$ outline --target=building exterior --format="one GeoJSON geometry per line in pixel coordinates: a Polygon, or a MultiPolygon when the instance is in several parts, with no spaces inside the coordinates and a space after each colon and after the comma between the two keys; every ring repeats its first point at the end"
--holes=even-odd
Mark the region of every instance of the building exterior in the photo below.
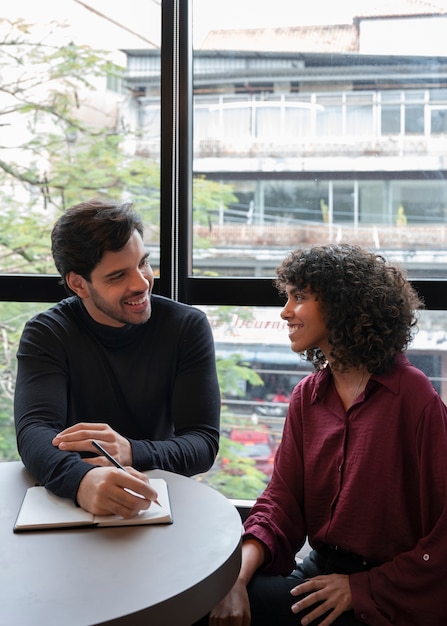
{"type": "MultiPolygon", "coordinates": [[[[194,224],[193,266],[197,275],[213,272],[220,276],[273,276],[275,268],[293,246],[345,240],[362,243],[406,264],[412,278],[446,275],[447,261],[447,50],[443,35],[447,27],[447,9],[427,2],[406,1],[392,14],[386,11],[356,17],[351,24],[211,31],[194,54],[193,176],[231,185],[237,201],[211,214],[209,226],[194,224]]],[[[224,400],[238,412],[252,411],[252,404],[262,396],[266,414],[259,420],[282,424],[283,411],[267,403],[281,387],[289,390],[310,369],[293,355],[277,309],[256,310],[248,323],[235,314],[228,326],[213,325],[217,354],[221,359],[237,353],[260,374],[265,384],[260,389],[246,384],[224,400]]],[[[131,96],[126,114],[141,134],[136,153],[154,160],[160,157],[160,117],[159,100],[160,58],[157,50],[127,50],[126,83],[131,96]]],[[[445,331],[437,315],[425,316],[423,327],[412,346],[411,360],[430,374],[434,386],[445,396],[445,331]]]]}
{"type": "MultiPolygon", "coordinates": [[[[447,46],[441,37],[447,26],[447,10],[432,3],[406,1],[398,12],[359,16],[351,24],[263,29],[211,31],[200,48],[194,51],[194,175],[231,185],[238,201],[210,216],[211,227],[195,226],[196,237],[207,237],[208,252],[197,250],[195,266],[199,272],[207,266],[225,274],[266,275],[291,245],[346,239],[386,251],[408,264],[414,275],[423,275],[427,271],[446,271],[447,203],[447,46]],[[415,40],[415,32],[425,34],[415,40]],[[262,240],[262,251],[255,243],[262,240]]],[[[159,157],[159,95],[160,61],[157,50],[127,50],[126,84],[132,96],[126,113],[142,133],[137,152],[150,158],[159,157]]]]}

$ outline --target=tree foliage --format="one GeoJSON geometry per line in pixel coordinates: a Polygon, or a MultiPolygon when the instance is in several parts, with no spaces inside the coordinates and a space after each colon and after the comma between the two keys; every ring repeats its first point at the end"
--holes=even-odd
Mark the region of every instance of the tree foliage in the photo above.
{"type": "MultiPolygon", "coordinates": [[[[68,206],[85,199],[102,196],[133,201],[147,224],[147,235],[158,241],[160,194],[160,170],[158,160],[136,156],[134,148],[140,134],[125,117],[123,108],[127,93],[106,91],[106,79],[112,77],[120,84],[125,70],[113,63],[109,53],[70,41],[60,44],[64,25],[50,24],[43,30],[21,20],[11,21],[0,18],[0,125],[2,129],[2,141],[0,145],[0,186],[2,230],[0,258],[9,260],[4,268],[12,271],[43,272],[52,267],[48,254],[48,232],[56,216],[68,206]],[[18,223],[24,226],[19,233],[16,228],[18,223]]],[[[211,223],[213,211],[222,210],[235,199],[230,187],[201,177],[194,184],[194,219],[197,224],[211,223]]]]}
{"type": "MultiPolygon", "coordinates": [[[[120,107],[125,94],[108,94],[115,105],[101,110],[95,95],[98,84],[105,84],[107,76],[121,79],[124,70],[113,63],[108,53],[71,41],[60,43],[64,25],[53,24],[38,28],[22,20],[12,21],[0,18],[0,221],[0,267],[3,272],[50,273],[55,272],[50,250],[50,230],[55,218],[67,207],[82,200],[101,196],[132,201],[144,217],[147,238],[158,240],[160,196],[160,174],[158,161],[137,156],[128,149],[138,137],[121,118],[120,107]]],[[[2,334],[2,350],[0,354],[0,458],[7,461],[17,457],[12,416],[12,405],[16,367],[15,354],[23,325],[28,317],[46,306],[29,304],[0,303],[0,330],[2,334]]],[[[214,218],[236,199],[230,186],[198,177],[193,184],[194,223],[211,226],[214,218]]],[[[236,355],[217,363],[222,393],[237,388],[237,380],[247,380],[255,384],[262,384],[261,378],[236,355]]],[[[246,478],[259,487],[259,473],[251,467],[246,478]]],[[[248,462],[229,453],[230,466],[248,462]]],[[[221,315],[229,315],[222,308],[221,315]]],[[[198,245],[207,245],[201,239],[198,245]]]]}

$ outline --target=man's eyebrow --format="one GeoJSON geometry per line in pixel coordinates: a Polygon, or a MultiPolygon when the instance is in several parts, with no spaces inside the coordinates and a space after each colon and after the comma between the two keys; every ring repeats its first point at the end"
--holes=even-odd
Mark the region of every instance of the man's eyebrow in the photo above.
{"type": "Polygon", "coordinates": [[[113,278],[113,277],[126,271],[127,271],[127,267],[123,268],[118,268],[108,273],[103,276],[104,279],[113,278]]]}
{"type": "MultiPolygon", "coordinates": [[[[127,271],[128,267],[123,267],[125,268],[118,268],[104,275],[104,279],[112,278],[115,276],[127,271]]],[[[139,264],[140,264],[147,260],[150,256],[149,252],[146,252],[141,258],[139,264]]]]}

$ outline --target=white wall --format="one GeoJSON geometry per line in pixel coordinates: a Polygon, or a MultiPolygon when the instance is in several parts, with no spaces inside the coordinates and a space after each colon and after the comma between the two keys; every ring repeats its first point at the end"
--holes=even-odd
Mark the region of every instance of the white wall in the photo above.
{"type": "Polygon", "coordinates": [[[360,53],[367,54],[402,55],[422,55],[447,56],[447,15],[440,17],[415,17],[373,20],[365,20],[360,22],[360,53]]]}

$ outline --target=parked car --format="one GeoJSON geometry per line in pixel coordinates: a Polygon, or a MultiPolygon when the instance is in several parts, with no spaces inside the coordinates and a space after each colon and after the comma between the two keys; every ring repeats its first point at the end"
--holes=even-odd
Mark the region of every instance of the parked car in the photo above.
{"type": "Polygon", "coordinates": [[[269,478],[273,471],[274,459],[276,448],[273,438],[267,429],[248,429],[234,428],[230,430],[229,437],[230,440],[242,445],[237,447],[237,454],[252,459],[255,463],[255,467],[269,478]]]}
{"type": "Polygon", "coordinates": [[[258,403],[255,407],[254,411],[255,415],[262,417],[276,417],[285,418],[287,413],[288,405],[289,404],[283,403],[264,402],[266,403],[258,403]]]}

